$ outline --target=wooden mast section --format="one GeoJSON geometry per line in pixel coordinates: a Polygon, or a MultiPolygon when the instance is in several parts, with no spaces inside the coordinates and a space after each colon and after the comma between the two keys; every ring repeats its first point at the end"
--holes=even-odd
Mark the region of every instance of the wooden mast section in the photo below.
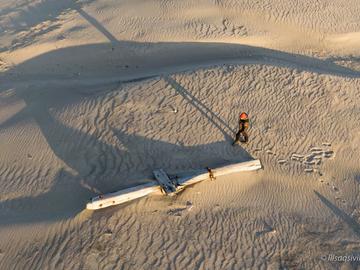
{"type": "Polygon", "coordinates": [[[201,171],[197,174],[189,176],[177,178],[171,178],[161,169],[154,171],[154,175],[157,181],[152,181],[148,183],[129,188],[115,192],[94,197],[86,206],[87,209],[93,210],[100,209],[124,203],[153,194],[162,194],[160,193],[172,194],[188,186],[208,179],[212,180],[220,176],[247,171],[253,171],[261,169],[262,167],[260,160],[252,160],[245,162],[237,163],[213,169],[208,168],[205,170],[201,171]]]}

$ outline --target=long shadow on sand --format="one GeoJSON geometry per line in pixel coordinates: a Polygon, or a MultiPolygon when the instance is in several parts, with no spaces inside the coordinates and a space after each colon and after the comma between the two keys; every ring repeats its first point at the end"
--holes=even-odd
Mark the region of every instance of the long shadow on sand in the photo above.
{"type": "Polygon", "coordinates": [[[321,60],[316,58],[269,49],[245,45],[221,43],[172,42],[146,43],[123,41],[115,43],[91,44],[64,48],[45,53],[35,57],[7,71],[0,74],[0,82],[5,83],[11,82],[38,81],[40,76],[49,81],[54,80],[75,80],[89,79],[103,81],[118,81],[136,79],[150,76],[167,75],[181,71],[192,70],[197,68],[228,64],[258,64],[279,67],[289,67],[299,71],[304,71],[350,78],[360,78],[360,72],[335,64],[328,60],[321,60]]]}
{"type": "Polygon", "coordinates": [[[65,170],[60,169],[53,180],[55,184],[46,192],[36,196],[26,196],[13,199],[0,201],[0,207],[1,211],[0,216],[0,226],[6,226],[14,224],[27,224],[37,222],[49,222],[71,218],[75,216],[84,209],[84,204],[79,204],[79,200],[89,198],[91,194],[88,189],[84,188],[81,183],[83,181],[81,177],[73,175],[65,170]]]}
{"type": "MultiPolygon", "coordinates": [[[[153,168],[162,168],[170,172],[174,172],[194,170],[208,166],[213,167],[231,162],[236,162],[250,160],[251,156],[243,149],[239,147],[232,147],[228,140],[203,145],[187,146],[144,137],[134,134],[128,134],[117,127],[112,128],[113,135],[117,138],[121,145],[121,149],[102,141],[97,134],[86,132],[67,126],[51,114],[51,108],[68,104],[67,94],[75,104],[82,95],[74,95],[72,88],[46,91],[41,91],[34,86],[21,91],[17,89],[17,96],[26,102],[26,107],[16,115],[0,125],[0,129],[6,129],[30,118],[35,120],[43,135],[55,155],[70,167],[75,174],[66,169],[61,169],[53,180],[55,184],[46,192],[37,196],[22,197],[0,202],[0,208],[6,217],[0,220],[0,224],[4,225],[48,221],[71,218],[84,209],[86,201],[98,191],[104,193],[109,192],[146,182],[151,177],[153,168]]],[[[199,101],[201,107],[209,113],[214,113],[199,101]]],[[[224,121],[219,116],[218,121],[224,121]]]]}
{"type": "MultiPolygon", "coordinates": [[[[227,148],[233,131],[223,119],[197,99],[173,79],[168,76],[171,72],[222,63],[259,63],[276,66],[293,66],[299,70],[306,70],[323,74],[333,74],[346,77],[360,77],[357,72],[322,60],[266,49],[240,45],[211,43],[149,43],[122,42],[115,44],[93,44],[62,49],[43,54],[27,61],[0,75],[0,80],[7,85],[0,92],[7,90],[9,85],[15,89],[17,97],[25,101],[27,108],[0,125],[0,129],[8,128],[26,117],[32,117],[36,121],[49,145],[56,156],[78,173],[74,176],[64,172],[59,173],[54,185],[48,192],[37,197],[28,197],[0,202],[0,208],[5,209],[9,207],[16,213],[14,205],[35,205],[27,214],[22,215],[22,209],[18,212],[23,218],[23,222],[33,222],[67,218],[75,215],[84,207],[86,200],[98,190],[105,192],[112,191],[139,183],[144,179],[151,176],[151,170],[156,167],[173,170],[185,170],[197,167],[213,166],[224,161],[218,153],[231,152],[230,156],[238,158],[226,158],[231,161],[238,161],[250,159],[250,155],[240,148],[236,150],[227,148]],[[55,94],[51,93],[55,105],[58,97],[66,95],[66,89],[74,88],[73,84],[82,89],[82,94],[86,95],[87,88],[86,83],[91,86],[91,78],[82,80],[81,76],[73,78],[73,71],[83,62],[84,70],[78,69],[85,73],[96,74],[96,70],[91,70],[91,66],[98,67],[99,77],[104,76],[102,84],[110,85],[106,78],[112,76],[119,82],[126,80],[134,81],[150,75],[160,75],[185,99],[201,112],[215,128],[219,128],[223,132],[225,141],[207,145],[187,147],[127,134],[114,126],[114,133],[124,145],[128,145],[128,150],[124,151],[102,142],[96,135],[73,129],[57,121],[49,112],[53,104],[47,99],[38,99],[42,94],[38,90],[36,85],[61,88],[55,94]],[[67,179],[66,182],[73,183],[73,188],[65,192],[61,179],[67,179]],[[77,197],[70,206],[67,202],[69,197],[77,197]],[[34,85],[27,89],[17,89],[25,84],[34,85]],[[93,192],[85,188],[80,181],[93,188],[93,192]],[[195,152],[203,158],[192,158],[195,152]],[[49,201],[54,203],[52,207],[46,208],[49,201]],[[43,82],[37,79],[45,77],[47,81],[43,82]],[[131,160],[141,160],[138,165],[131,160]],[[118,69],[118,65],[130,67],[118,69]],[[165,68],[158,65],[162,60],[165,68]],[[66,73],[67,68],[71,69],[71,74],[66,73]],[[37,216],[36,212],[44,212],[37,216]],[[174,54],[175,58],[167,57],[174,54]],[[158,55],[163,50],[163,56],[158,55]],[[110,57],[112,62],[106,62],[110,57]],[[177,168],[171,165],[178,164],[177,168]],[[50,200],[57,197],[56,201],[50,200]],[[66,210],[62,205],[67,205],[66,210]],[[60,66],[60,72],[56,69],[60,66]]],[[[12,223],[19,223],[21,219],[17,219],[12,223]]]]}
{"type": "Polygon", "coordinates": [[[358,237],[360,237],[360,224],[354,219],[345,212],[339,208],[318,192],[317,191],[313,191],[316,195],[324,205],[328,207],[335,215],[347,224],[358,237]]]}
{"type": "MultiPolygon", "coordinates": [[[[143,42],[120,41],[101,24],[96,18],[85,12],[83,5],[90,4],[92,0],[84,1],[66,1],[56,5],[45,0],[34,7],[39,10],[40,17],[34,16],[35,23],[51,18],[57,20],[58,15],[65,11],[75,10],[90,24],[106,37],[110,42],[84,45],[58,49],[35,57],[7,71],[0,74],[0,82],[31,80],[39,80],[39,75],[46,76],[47,80],[54,79],[80,79],[85,76],[93,78],[95,73],[98,79],[112,77],[118,80],[136,80],[149,76],[166,75],[174,72],[209,66],[226,64],[262,64],[272,66],[289,66],[298,70],[347,77],[360,77],[360,72],[334,63],[336,59],[321,60],[317,58],[258,47],[238,44],[195,42],[159,42],[155,43],[143,42]],[[46,12],[50,7],[56,10],[51,12],[46,12]]],[[[13,12],[9,10],[0,12],[0,15],[13,12]]]]}
{"type": "Polygon", "coordinates": [[[76,176],[64,170],[60,170],[54,180],[55,184],[48,192],[35,197],[28,196],[0,202],[0,209],[4,209],[4,213],[12,212],[12,218],[0,222],[0,224],[10,224],[31,222],[48,221],[73,217],[83,208],[87,199],[97,190],[108,192],[140,183],[151,176],[151,170],[156,167],[161,167],[167,170],[184,170],[208,166],[216,166],[229,161],[244,161],[252,158],[244,149],[231,147],[229,141],[233,131],[223,119],[191,94],[168,75],[178,71],[187,70],[216,65],[231,64],[260,64],[264,65],[292,67],[300,71],[309,71],[321,74],[329,74],[345,77],[360,77],[360,73],[328,61],[269,49],[236,44],[214,43],[179,42],[144,43],[124,41],[118,42],[99,22],[81,10],[77,11],[109,39],[110,43],[84,45],[55,50],[35,57],[0,74],[0,82],[4,85],[0,92],[13,88],[17,98],[24,100],[27,107],[10,119],[0,125],[0,129],[5,129],[29,117],[35,120],[54,154],[76,172],[76,176]],[[108,85],[115,81],[119,82],[140,80],[149,76],[162,76],[179,94],[196,108],[217,128],[223,132],[225,140],[210,144],[187,147],[124,132],[118,127],[113,127],[113,132],[126,150],[103,142],[97,135],[87,131],[81,131],[65,125],[52,116],[50,112],[52,106],[77,84],[77,88],[83,89],[82,93],[86,95],[87,85],[92,85],[94,77],[99,85],[108,85]],[[42,93],[36,88],[50,88],[57,85],[61,90],[42,93]],[[43,94],[51,95],[51,98],[41,98],[43,94]],[[23,85],[33,85],[23,90],[23,85]],[[20,207],[27,205],[26,210],[20,207]]]}
{"type": "Polygon", "coordinates": [[[18,3],[14,3],[17,1],[8,1],[13,2],[6,7],[0,10],[0,20],[12,17],[11,21],[6,26],[0,27],[0,33],[6,33],[15,38],[12,43],[6,46],[0,46],[0,52],[9,50],[13,50],[27,46],[33,43],[39,37],[60,27],[59,17],[64,14],[75,10],[80,13],[82,7],[94,1],[95,0],[83,0],[79,1],[69,0],[53,1],[49,0],[39,1],[40,2],[29,1],[25,1],[18,3]]]}
{"type": "Polygon", "coordinates": [[[187,90],[172,78],[170,76],[166,76],[165,78],[164,76],[165,81],[169,83],[184,99],[190,103],[200,112],[218,129],[222,132],[224,136],[227,141],[231,141],[234,137],[233,135],[236,131],[231,128],[228,124],[215,113],[204,105],[204,103],[194,96],[187,90]]]}

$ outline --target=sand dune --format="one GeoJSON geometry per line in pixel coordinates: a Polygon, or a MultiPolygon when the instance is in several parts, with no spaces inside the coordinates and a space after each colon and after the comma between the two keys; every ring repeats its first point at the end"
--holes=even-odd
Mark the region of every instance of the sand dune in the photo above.
{"type": "Polygon", "coordinates": [[[359,255],[360,237],[359,165],[360,125],[360,74],[359,47],[360,5],[354,1],[140,1],[89,0],[85,1],[0,1],[0,269],[357,269],[359,262],[336,262],[328,260],[328,255],[359,255]],[[152,197],[95,212],[83,210],[89,197],[150,181],[154,167],[173,174],[245,160],[260,158],[265,170],[226,176],[194,186],[174,197],[152,197]],[[251,117],[250,143],[236,147],[230,146],[236,131],[238,113],[246,110],[251,117]]]}

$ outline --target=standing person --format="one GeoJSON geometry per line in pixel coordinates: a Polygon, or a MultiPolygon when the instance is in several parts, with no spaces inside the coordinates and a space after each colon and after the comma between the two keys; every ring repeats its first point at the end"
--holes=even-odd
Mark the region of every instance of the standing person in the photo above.
{"type": "Polygon", "coordinates": [[[247,113],[243,112],[242,112],[239,117],[239,129],[236,135],[235,142],[234,140],[233,145],[237,144],[240,142],[247,143],[248,141],[248,137],[247,130],[249,127],[249,119],[247,113]]]}

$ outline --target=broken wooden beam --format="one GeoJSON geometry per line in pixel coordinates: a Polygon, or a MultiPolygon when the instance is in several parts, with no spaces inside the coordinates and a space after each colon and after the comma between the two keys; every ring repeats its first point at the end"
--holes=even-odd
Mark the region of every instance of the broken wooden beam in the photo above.
{"type": "MultiPolygon", "coordinates": [[[[150,195],[151,194],[162,194],[162,186],[156,181],[151,181],[151,182],[111,193],[97,196],[91,199],[90,203],[87,203],[86,208],[92,210],[100,209],[111,206],[117,205],[150,195]]],[[[176,179],[176,189],[182,189],[187,186],[209,179],[213,179],[220,176],[246,171],[253,171],[262,168],[260,160],[250,160],[252,161],[243,162],[212,169],[207,168],[207,169],[200,171],[197,174],[188,176],[180,177],[176,179]]],[[[165,176],[166,172],[164,176],[161,172],[161,177],[159,174],[155,175],[164,179],[159,181],[168,181],[165,176]]],[[[163,170],[155,170],[154,174],[158,173],[163,170]]]]}

